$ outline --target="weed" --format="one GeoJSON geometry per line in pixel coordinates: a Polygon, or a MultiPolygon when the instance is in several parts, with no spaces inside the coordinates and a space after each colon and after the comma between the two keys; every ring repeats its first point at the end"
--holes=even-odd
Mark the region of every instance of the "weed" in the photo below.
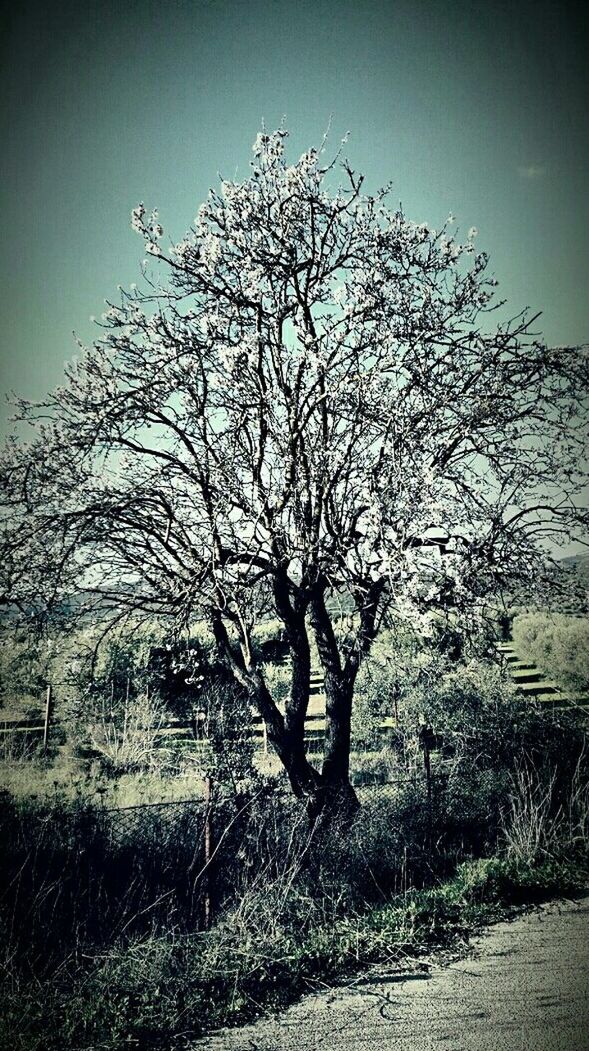
{"type": "Polygon", "coordinates": [[[502,822],[502,833],[508,857],[520,865],[532,865],[551,859],[570,858],[587,849],[589,822],[589,784],[584,773],[585,748],[582,750],[564,794],[559,784],[557,768],[546,771],[524,763],[517,764],[512,777],[509,805],[502,822]]]}

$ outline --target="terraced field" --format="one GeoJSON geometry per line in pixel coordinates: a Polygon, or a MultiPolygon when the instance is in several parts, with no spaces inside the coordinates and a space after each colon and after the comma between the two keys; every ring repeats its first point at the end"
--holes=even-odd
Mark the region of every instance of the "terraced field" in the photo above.
{"type": "Polygon", "coordinates": [[[565,690],[558,683],[551,680],[535,665],[520,659],[511,642],[498,643],[497,648],[506,663],[509,674],[523,695],[545,706],[547,710],[575,710],[589,716],[589,693],[577,694],[565,690]]]}
{"type": "MultiPolygon", "coordinates": [[[[589,716],[589,693],[577,694],[565,691],[557,682],[551,680],[535,665],[520,659],[511,642],[505,642],[497,645],[511,678],[524,696],[539,703],[548,711],[572,710],[589,716]]],[[[322,752],[325,727],[325,699],[323,673],[316,667],[312,671],[310,701],[305,722],[305,738],[311,752],[322,752]]],[[[198,716],[193,720],[170,718],[155,733],[167,747],[173,742],[184,749],[198,749],[201,743],[203,731],[198,716]]],[[[23,712],[4,713],[4,718],[0,720],[0,738],[7,734],[24,734],[33,737],[41,737],[44,731],[44,714],[40,708],[23,712]]],[[[264,751],[268,750],[265,727],[260,716],[254,715],[252,722],[253,736],[264,751]]],[[[395,722],[392,717],[382,721],[380,729],[383,734],[394,728],[395,722]]],[[[50,737],[60,724],[59,715],[51,720],[50,737]]]]}

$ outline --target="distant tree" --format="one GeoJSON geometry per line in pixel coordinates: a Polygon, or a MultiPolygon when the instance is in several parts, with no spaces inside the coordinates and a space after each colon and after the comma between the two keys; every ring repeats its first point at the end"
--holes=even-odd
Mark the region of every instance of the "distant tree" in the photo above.
{"type": "Polygon", "coordinates": [[[474,228],[463,241],[452,234],[451,216],[438,232],[386,205],[386,191],[364,195],[361,179],[339,155],[326,163],[324,145],[287,164],[284,129],[257,137],[251,173],[243,182],[227,181],[210,194],[184,240],[166,247],[157,214],[137,206],[131,219],[146,248],[142,287],[122,291],[102,316],[103,335],[66,368],[65,382],[40,404],[19,403],[19,417],[33,424],[31,443],[10,440],[3,457],[5,524],[2,548],[5,600],[28,614],[68,607],[118,618],[128,615],[162,616],[187,623],[197,615],[209,619],[219,652],[266,721],[268,735],[298,796],[306,800],[311,813],[355,800],[349,781],[350,724],[356,678],[386,613],[419,621],[430,608],[474,610],[513,577],[526,577],[539,565],[542,541],[570,534],[584,522],[574,503],[582,484],[581,398],[588,372],[584,350],[548,347],[530,331],[535,318],[502,319],[503,303],[493,301],[496,281],[487,274],[487,255],[476,250],[474,228]],[[254,627],[269,611],[283,624],[293,669],[284,715],[276,704],[253,646],[254,627]],[[325,751],[320,770],[305,753],[304,724],[310,685],[312,636],[325,674],[326,710],[325,751]]]}

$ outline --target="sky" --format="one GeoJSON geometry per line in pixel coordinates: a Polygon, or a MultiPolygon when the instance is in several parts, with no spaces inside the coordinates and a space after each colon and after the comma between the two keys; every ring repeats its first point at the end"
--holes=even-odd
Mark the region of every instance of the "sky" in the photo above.
{"type": "Polygon", "coordinates": [[[564,2],[504,2],[464,0],[162,0],[64,2],[23,2],[3,14],[0,49],[1,178],[0,231],[1,388],[35,399],[60,381],[64,362],[76,353],[73,330],[86,342],[94,337],[90,316],[102,314],[105,300],[138,278],[143,242],[130,228],[130,210],[139,202],[158,209],[166,234],[179,241],[217,176],[247,178],[253,142],[263,120],[270,129],[286,117],[293,159],[320,140],[330,120],[334,149],[349,130],[348,157],[370,191],[392,181],[391,204],[401,201],[408,217],[437,226],[452,211],[463,234],[473,225],[514,314],[525,306],[543,312],[538,328],[550,343],[589,343],[589,225],[588,22],[581,5],[564,2]]]}

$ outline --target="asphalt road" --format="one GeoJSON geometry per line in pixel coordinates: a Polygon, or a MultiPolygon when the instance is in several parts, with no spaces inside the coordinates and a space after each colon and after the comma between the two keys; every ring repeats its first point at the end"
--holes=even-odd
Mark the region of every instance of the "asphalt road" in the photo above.
{"type": "Polygon", "coordinates": [[[428,974],[389,975],[310,995],[277,1018],[262,1020],[241,1030],[227,1031],[194,1045],[196,1051],[349,1051],[575,1051],[589,1051],[589,896],[580,901],[555,903],[491,928],[474,942],[470,956],[444,967],[434,964],[428,974]]]}

